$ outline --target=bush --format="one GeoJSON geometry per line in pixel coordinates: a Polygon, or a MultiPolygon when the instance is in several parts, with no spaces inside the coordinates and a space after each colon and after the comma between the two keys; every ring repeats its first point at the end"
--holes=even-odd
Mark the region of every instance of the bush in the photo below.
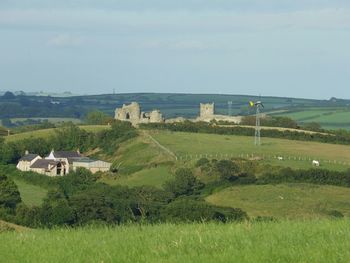
{"type": "Polygon", "coordinates": [[[197,180],[190,169],[184,168],[179,168],[175,173],[175,179],[168,181],[164,184],[164,189],[169,192],[173,194],[176,197],[182,195],[190,195],[196,192],[196,190],[202,189],[204,185],[197,180]]]}
{"type": "Polygon", "coordinates": [[[215,221],[225,222],[230,221],[241,221],[248,218],[247,217],[246,213],[239,209],[229,208],[224,208],[211,205],[205,202],[200,200],[196,200],[188,198],[185,198],[174,201],[165,207],[161,210],[161,217],[163,221],[170,222],[192,222],[215,221]]]}
{"type": "Polygon", "coordinates": [[[223,180],[228,180],[233,181],[238,179],[239,166],[235,163],[230,160],[221,160],[215,163],[215,169],[219,172],[220,176],[223,180]]]}
{"type": "Polygon", "coordinates": [[[6,176],[2,174],[0,174],[0,207],[4,208],[15,209],[17,204],[21,202],[21,198],[17,186],[11,179],[6,176]]]}

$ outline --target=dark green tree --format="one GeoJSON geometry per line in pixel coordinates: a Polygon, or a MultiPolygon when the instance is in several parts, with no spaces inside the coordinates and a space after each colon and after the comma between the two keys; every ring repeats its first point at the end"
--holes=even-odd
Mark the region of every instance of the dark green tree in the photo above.
{"type": "Polygon", "coordinates": [[[175,177],[173,180],[167,181],[164,185],[164,189],[174,194],[175,197],[182,195],[189,195],[193,194],[196,190],[202,189],[204,185],[196,179],[191,170],[187,168],[179,168],[175,173],[175,177]]]}
{"type": "Polygon", "coordinates": [[[6,208],[15,209],[17,204],[21,202],[20,192],[18,190],[17,186],[11,179],[6,176],[2,174],[0,174],[0,207],[6,208]]]}
{"type": "Polygon", "coordinates": [[[230,160],[221,160],[217,162],[216,161],[215,166],[216,170],[218,171],[222,179],[227,180],[235,180],[239,177],[237,176],[240,170],[238,165],[230,160]]]}

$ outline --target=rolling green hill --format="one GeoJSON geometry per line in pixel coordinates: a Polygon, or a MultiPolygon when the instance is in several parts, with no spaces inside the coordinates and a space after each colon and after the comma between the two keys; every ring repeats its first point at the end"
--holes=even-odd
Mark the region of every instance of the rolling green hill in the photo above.
{"type": "MultiPolygon", "coordinates": [[[[47,138],[52,134],[54,133],[55,129],[46,129],[42,130],[38,130],[16,134],[5,137],[5,140],[8,142],[25,139],[30,138],[47,138]]],[[[92,132],[97,132],[106,129],[110,128],[109,127],[104,125],[88,125],[84,126],[78,126],[81,128],[87,131],[92,132]]]]}
{"type": "Polygon", "coordinates": [[[328,129],[350,129],[350,112],[348,108],[335,108],[332,107],[328,108],[318,108],[302,109],[297,111],[293,111],[293,110],[275,114],[273,115],[289,117],[295,120],[300,124],[305,124],[314,122],[320,124],[323,128],[328,129]]]}
{"type": "Polygon", "coordinates": [[[21,180],[15,180],[15,184],[17,185],[18,189],[20,192],[21,198],[24,203],[29,206],[40,206],[48,191],[48,190],[38,186],[30,184],[21,180]]]}
{"type": "Polygon", "coordinates": [[[319,160],[323,168],[342,170],[350,168],[350,146],[329,144],[314,142],[298,141],[270,138],[262,138],[262,145],[258,147],[254,145],[254,138],[247,136],[237,136],[191,133],[160,131],[154,131],[150,133],[159,143],[175,153],[179,161],[191,160],[195,161],[202,157],[221,159],[226,158],[238,157],[249,158],[261,158],[261,162],[268,164],[298,168],[312,168],[311,160],[319,160]],[[279,156],[283,157],[284,161],[279,161],[275,158],[279,156]]]}
{"type": "Polygon", "coordinates": [[[350,216],[350,201],[348,197],[350,196],[350,188],[331,186],[323,186],[307,184],[282,184],[280,185],[253,185],[227,188],[206,198],[209,203],[223,206],[234,207],[238,207],[247,212],[249,216],[253,217],[260,216],[272,216],[276,218],[301,219],[330,217],[332,211],[336,210],[348,217],[350,216]]]}

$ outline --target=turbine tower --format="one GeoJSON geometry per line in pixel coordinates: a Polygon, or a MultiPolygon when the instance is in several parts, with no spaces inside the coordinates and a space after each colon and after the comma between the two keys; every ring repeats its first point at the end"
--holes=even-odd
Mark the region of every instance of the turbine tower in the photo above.
{"type": "Polygon", "coordinates": [[[261,109],[265,107],[264,106],[262,102],[260,101],[255,102],[255,103],[251,101],[250,104],[251,107],[255,107],[256,109],[256,119],[255,136],[255,144],[256,146],[260,146],[261,144],[261,128],[260,124],[261,114],[261,109]]]}
{"type": "Polygon", "coordinates": [[[228,101],[228,115],[231,116],[232,116],[232,108],[233,102],[232,101],[228,101]]]}

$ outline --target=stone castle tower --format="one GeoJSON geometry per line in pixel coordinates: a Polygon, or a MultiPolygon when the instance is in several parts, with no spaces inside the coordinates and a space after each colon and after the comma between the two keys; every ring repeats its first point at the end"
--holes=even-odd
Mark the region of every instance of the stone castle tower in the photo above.
{"type": "Polygon", "coordinates": [[[214,103],[200,103],[200,118],[209,118],[214,117],[215,105],[214,103]]]}
{"type": "Polygon", "coordinates": [[[136,102],[132,102],[131,104],[127,105],[123,104],[122,108],[117,108],[115,111],[115,119],[123,121],[128,121],[132,123],[133,125],[137,125],[141,123],[159,123],[164,122],[164,120],[162,114],[159,110],[154,110],[150,112],[141,112],[141,108],[139,104],[136,102]]]}

